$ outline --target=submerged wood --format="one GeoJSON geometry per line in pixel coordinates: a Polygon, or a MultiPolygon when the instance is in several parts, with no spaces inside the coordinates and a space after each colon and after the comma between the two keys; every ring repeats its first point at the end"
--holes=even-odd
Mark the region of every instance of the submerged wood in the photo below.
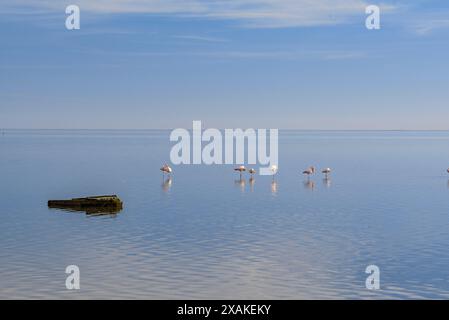
{"type": "Polygon", "coordinates": [[[123,202],[115,195],[105,195],[103,196],[98,196],[79,198],[75,198],[68,200],[48,200],[48,207],[53,208],[70,210],[77,211],[83,211],[88,214],[97,213],[116,213],[123,209],[123,202]]]}

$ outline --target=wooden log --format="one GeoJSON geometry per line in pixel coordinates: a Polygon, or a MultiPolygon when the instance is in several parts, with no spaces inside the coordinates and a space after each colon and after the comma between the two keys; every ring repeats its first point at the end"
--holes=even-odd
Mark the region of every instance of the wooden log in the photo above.
{"type": "Polygon", "coordinates": [[[94,211],[99,210],[103,210],[120,211],[123,207],[123,202],[115,195],[106,195],[104,196],[98,196],[79,198],[75,198],[68,200],[48,200],[48,207],[53,208],[65,209],[69,209],[89,212],[88,211],[92,210],[94,211]]]}

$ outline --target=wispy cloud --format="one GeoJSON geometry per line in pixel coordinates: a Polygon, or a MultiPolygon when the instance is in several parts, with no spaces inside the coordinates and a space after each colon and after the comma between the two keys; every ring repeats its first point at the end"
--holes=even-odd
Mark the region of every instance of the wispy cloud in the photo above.
{"type": "Polygon", "coordinates": [[[210,52],[192,53],[192,55],[201,56],[219,59],[248,59],[255,60],[253,59],[270,60],[283,60],[281,61],[290,60],[336,60],[357,59],[366,56],[361,52],[339,51],[327,50],[305,50],[301,51],[226,51],[210,52]]]}
{"type": "Polygon", "coordinates": [[[368,56],[364,52],[356,51],[321,50],[281,51],[283,50],[267,50],[251,51],[247,50],[199,51],[117,51],[93,50],[90,49],[86,51],[80,50],[79,52],[83,54],[109,55],[120,56],[130,56],[136,58],[154,57],[179,58],[207,58],[217,60],[243,60],[247,59],[254,60],[324,60],[351,60],[364,58],[368,56]]]}
{"type": "Polygon", "coordinates": [[[173,35],[172,38],[180,39],[185,40],[201,41],[208,42],[228,42],[228,40],[226,39],[219,38],[206,36],[192,35],[173,35]]]}
{"type": "MultiPolygon", "coordinates": [[[[83,12],[104,13],[148,13],[168,15],[174,15],[182,17],[200,17],[210,19],[222,19],[238,21],[243,26],[257,28],[276,28],[287,27],[333,25],[350,22],[356,16],[364,15],[364,10],[368,3],[364,0],[236,0],[228,1],[206,0],[121,0],[76,0],[83,12]]],[[[60,0],[42,0],[38,2],[30,0],[15,0],[14,5],[8,5],[0,3],[0,12],[21,8],[41,10],[45,9],[62,11],[64,6],[60,0]]],[[[393,6],[384,6],[385,9],[391,9],[393,6]]]]}
{"type": "Polygon", "coordinates": [[[361,52],[322,52],[320,57],[324,60],[342,60],[359,59],[367,56],[365,54],[361,52]]]}
{"type": "Polygon", "coordinates": [[[431,34],[435,31],[449,28],[449,19],[427,19],[429,20],[424,20],[419,22],[415,24],[415,31],[418,35],[422,35],[422,36],[431,34]]]}

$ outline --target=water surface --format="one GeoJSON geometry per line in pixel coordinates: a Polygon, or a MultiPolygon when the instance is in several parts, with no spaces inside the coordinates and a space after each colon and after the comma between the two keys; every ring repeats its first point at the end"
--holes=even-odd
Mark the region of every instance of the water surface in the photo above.
{"type": "Polygon", "coordinates": [[[172,181],[164,180],[158,168],[169,159],[169,131],[94,131],[7,130],[0,133],[0,298],[53,298],[76,299],[98,298],[197,299],[244,299],[355,298],[359,299],[390,298],[449,298],[449,177],[445,172],[449,164],[449,132],[360,132],[280,131],[279,170],[276,178],[257,176],[251,182],[247,176],[241,182],[230,166],[175,166],[172,181]],[[47,208],[47,199],[60,199],[101,194],[118,194],[124,202],[124,209],[116,215],[90,216],[80,212],[71,212],[47,208]],[[65,267],[73,263],[81,268],[81,291],[68,291],[65,287],[65,267]],[[381,273],[381,290],[371,292],[365,288],[365,267],[371,264],[379,266],[381,273]],[[319,168],[332,167],[334,171],[328,181],[318,174],[309,181],[299,173],[312,164],[319,168]]]}

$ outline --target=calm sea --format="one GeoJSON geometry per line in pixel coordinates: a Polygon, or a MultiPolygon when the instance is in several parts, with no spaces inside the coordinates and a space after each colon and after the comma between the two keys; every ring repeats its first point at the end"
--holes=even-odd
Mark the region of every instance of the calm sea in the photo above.
{"type": "Polygon", "coordinates": [[[0,133],[0,298],[51,298],[78,299],[97,298],[250,299],[349,298],[364,299],[387,298],[449,298],[449,175],[445,172],[449,165],[449,132],[363,132],[281,131],[279,145],[279,172],[274,181],[271,177],[257,176],[250,183],[248,175],[241,182],[231,166],[173,166],[174,172],[171,180],[163,179],[159,167],[169,160],[169,131],[97,131],[7,130],[0,133]],[[124,209],[116,215],[93,215],[47,208],[47,200],[102,194],[118,194],[124,202],[124,209]],[[65,288],[65,267],[73,264],[79,266],[81,273],[81,290],[70,291],[65,288]],[[380,290],[373,291],[365,289],[365,268],[372,263],[380,268],[380,290]],[[319,173],[308,181],[300,173],[310,165],[320,168],[331,167],[334,171],[327,181],[319,173]]]}

